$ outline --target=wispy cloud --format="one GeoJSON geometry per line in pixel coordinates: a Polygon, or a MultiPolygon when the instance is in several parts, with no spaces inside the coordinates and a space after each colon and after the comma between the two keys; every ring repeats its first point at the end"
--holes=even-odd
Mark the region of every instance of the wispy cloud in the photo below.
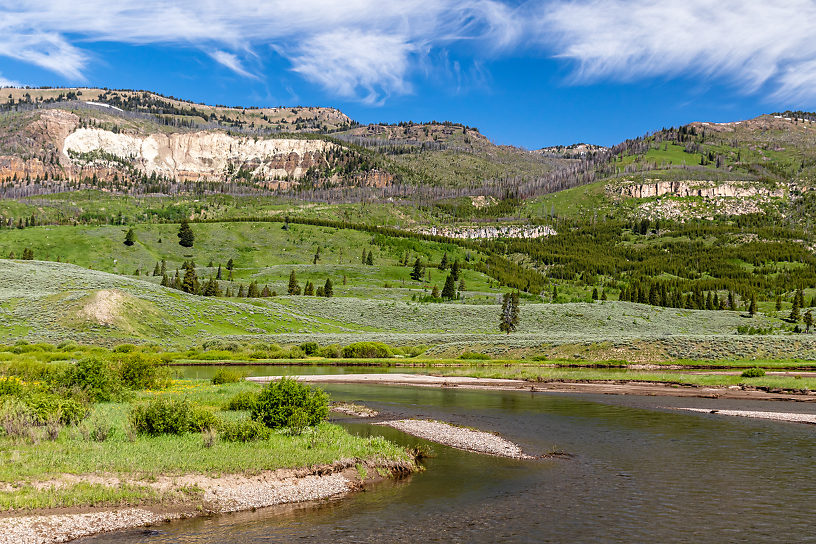
{"type": "Polygon", "coordinates": [[[241,60],[236,54],[220,50],[215,50],[208,53],[210,57],[220,64],[226,67],[241,76],[253,79],[258,79],[258,76],[250,72],[245,69],[241,60]]]}
{"type": "Polygon", "coordinates": [[[807,0],[686,0],[679,2],[644,0],[357,0],[175,0],[37,0],[0,0],[0,54],[50,70],[72,80],[81,80],[93,59],[87,43],[105,41],[132,44],[158,44],[170,47],[188,47],[206,51],[213,60],[245,78],[263,78],[259,69],[266,55],[277,54],[289,61],[292,71],[335,94],[377,104],[392,95],[412,92],[411,79],[462,70],[462,61],[478,67],[501,55],[551,56],[574,64],[573,83],[694,75],[710,80],[728,79],[747,93],[765,92],[777,100],[800,100],[816,98],[816,46],[811,27],[816,18],[816,2],[807,0]],[[448,65],[437,65],[446,50],[456,48],[458,57],[448,65]]]}
{"type": "Polygon", "coordinates": [[[808,0],[686,0],[682,2],[656,2],[648,0],[579,0],[549,4],[539,11],[537,21],[550,32],[539,37],[561,58],[575,61],[574,81],[591,82],[605,79],[636,80],[644,77],[690,75],[730,80],[748,94],[767,89],[777,100],[792,100],[816,97],[816,42],[813,38],[812,24],[816,21],[816,3],[808,0]]]}

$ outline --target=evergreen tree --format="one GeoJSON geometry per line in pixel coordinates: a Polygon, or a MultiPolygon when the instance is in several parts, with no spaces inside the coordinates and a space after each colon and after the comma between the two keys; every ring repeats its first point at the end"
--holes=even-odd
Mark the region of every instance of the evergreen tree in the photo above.
{"type": "Polygon", "coordinates": [[[181,290],[181,281],[179,271],[177,268],[176,271],[171,287],[181,290]]]}
{"type": "Polygon", "coordinates": [[[222,271],[220,263],[219,263],[216,274],[216,278],[217,280],[221,280],[222,278],[222,271]]]}
{"type": "Polygon", "coordinates": [[[729,290],[728,295],[728,300],[727,298],[728,304],[728,309],[731,310],[735,310],[735,299],[734,294],[733,292],[729,290]]]}
{"type": "Polygon", "coordinates": [[[792,322],[798,322],[802,316],[800,314],[801,308],[799,304],[799,297],[795,295],[794,298],[792,307],[791,312],[788,319],[792,322]]]}
{"type": "Polygon", "coordinates": [[[241,298],[245,297],[245,292],[243,284],[239,284],[239,289],[238,294],[237,296],[241,298]]]}
{"type": "Polygon", "coordinates": [[[315,291],[315,295],[318,297],[323,297],[325,296],[324,287],[322,286],[317,286],[316,290],[315,291]]]}
{"type": "Polygon", "coordinates": [[[432,290],[431,297],[435,299],[441,298],[440,297],[440,293],[437,285],[434,285],[432,290]]]}
{"type": "Polygon", "coordinates": [[[166,287],[170,286],[169,285],[169,279],[166,273],[164,273],[160,285],[166,287]]]}
{"type": "Polygon", "coordinates": [[[713,297],[713,306],[715,310],[719,310],[721,309],[719,297],[717,292],[715,290],[713,297]]]}
{"type": "Polygon", "coordinates": [[[221,292],[217,281],[211,276],[204,286],[202,293],[204,296],[217,297],[221,295],[221,292]]]}
{"type": "Polygon", "coordinates": [[[447,277],[441,293],[442,298],[444,299],[453,300],[456,296],[456,283],[453,277],[452,271],[447,277]]]}
{"type": "Polygon", "coordinates": [[[364,266],[366,264],[367,254],[366,250],[364,247],[362,250],[361,262],[364,266]]]}
{"type": "Polygon", "coordinates": [[[226,268],[231,271],[234,269],[234,263],[232,258],[230,258],[227,263],[226,268]]]}
{"type": "Polygon", "coordinates": [[[804,323],[806,327],[806,333],[809,333],[809,331],[814,322],[812,313],[810,309],[805,312],[804,317],[804,323]]]}
{"type": "Polygon", "coordinates": [[[314,286],[312,282],[308,280],[305,286],[303,294],[306,296],[313,296],[314,294],[314,286]]]}
{"type": "Polygon", "coordinates": [[[424,267],[419,257],[417,257],[414,264],[412,271],[410,275],[411,278],[416,281],[422,281],[424,273],[424,267]]]}
{"type": "Polygon", "coordinates": [[[266,298],[267,298],[271,296],[271,292],[269,289],[267,285],[265,285],[261,292],[261,297],[266,298]]]}
{"type": "Polygon", "coordinates": [[[557,285],[553,285],[552,294],[552,300],[554,303],[557,299],[558,295],[557,285]]]}
{"type": "Polygon", "coordinates": [[[127,246],[133,246],[135,243],[136,239],[134,230],[131,228],[127,231],[124,243],[127,246]]]}
{"type": "Polygon", "coordinates": [[[298,284],[294,270],[292,270],[290,274],[289,282],[288,287],[288,295],[296,295],[300,294],[300,288],[298,284]]]}
{"type": "Polygon", "coordinates": [[[713,310],[715,309],[713,300],[713,296],[711,292],[710,291],[707,295],[706,300],[706,310],[713,310]]]}
{"type": "Polygon", "coordinates": [[[601,297],[601,301],[604,301],[608,300],[607,290],[605,288],[602,290],[601,297]]]}
{"type": "Polygon", "coordinates": [[[181,290],[188,293],[197,294],[199,293],[200,287],[196,273],[194,267],[188,266],[181,284],[181,290]]]}
{"type": "Polygon", "coordinates": [[[798,305],[800,309],[805,307],[804,293],[802,289],[798,289],[796,292],[795,296],[798,301],[798,305]]]}
{"type": "Polygon", "coordinates": [[[155,266],[152,274],[153,276],[157,276],[161,275],[161,271],[160,264],[157,260],[156,266],[155,266]]]}
{"type": "Polygon", "coordinates": [[[460,293],[466,291],[466,286],[463,276],[459,281],[458,290],[460,293]]]}
{"type": "Polygon", "coordinates": [[[184,247],[189,248],[193,247],[194,241],[194,234],[191,228],[187,219],[183,219],[181,222],[177,236],[178,236],[179,240],[179,244],[184,247]]]}
{"type": "Polygon", "coordinates": [[[373,254],[372,251],[369,251],[367,256],[366,259],[365,264],[371,266],[374,264],[373,254]]]}
{"type": "Polygon", "coordinates": [[[22,260],[33,260],[34,258],[34,254],[32,249],[27,247],[23,249],[22,256],[22,260]]]}
{"type": "Polygon", "coordinates": [[[594,287],[592,293],[591,298],[592,296],[592,300],[598,300],[599,296],[599,294],[597,288],[598,287],[594,287]]]}
{"type": "Polygon", "coordinates": [[[167,270],[166,269],[166,259],[163,258],[161,262],[161,267],[160,271],[161,275],[166,275],[167,270]]]}
{"type": "Polygon", "coordinates": [[[323,288],[323,296],[328,297],[333,297],[333,285],[330,279],[328,277],[323,288]]]}
{"type": "Polygon", "coordinates": [[[251,298],[255,298],[259,297],[260,293],[258,286],[256,281],[252,281],[249,285],[247,295],[247,297],[251,298]]]}
{"type": "Polygon", "coordinates": [[[451,267],[451,273],[455,282],[459,280],[460,270],[460,266],[458,262],[458,258],[457,260],[454,260],[454,262],[451,267]]]}
{"type": "Polygon", "coordinates": [[[777,312],[781,311],[782,307],[782,299],[781,295],[776,296],[775,309],[777,312]]]}
{"type": "Polygon", "coordinates": [[[749,315],[752,317],[756,314],[757,310],[757,304],[756,295],[752,293],[748,310],[749,315]]]}
{"type": "Polygon", "coordinates": [[[445,270],[448,266],[448,259],[447,252],[445,252],[440,262],[439,266],[439,270],[445,270]]]}
{"type": "Polygon", "coordinates": [[[515,331],[519,322],[519,296],[518,292],[508,292],[503,295],[499,327],[500,331],[505,332],[509,335],[511,332],[515,331]]]}

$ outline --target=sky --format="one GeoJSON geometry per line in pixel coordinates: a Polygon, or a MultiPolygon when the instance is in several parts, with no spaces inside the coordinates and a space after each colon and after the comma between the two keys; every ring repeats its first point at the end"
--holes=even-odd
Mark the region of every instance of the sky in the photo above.
{"type": "Polygon", "coordinates": [[[336,107],[360,123],[448,120],[476,127],[494,142],[530,148],[581,142],[608,145],[658,129],[696,121],[729,122],[775,111],[816,109],[816,49],[812,29],[816,19],[816,0],[685,0],[681,2],[653,0],[343,0],[139,0],[0,0],[0,84],[22,86],[79,86],[143,89],[204,103],[249,106],[307,105],[336,107]]]}

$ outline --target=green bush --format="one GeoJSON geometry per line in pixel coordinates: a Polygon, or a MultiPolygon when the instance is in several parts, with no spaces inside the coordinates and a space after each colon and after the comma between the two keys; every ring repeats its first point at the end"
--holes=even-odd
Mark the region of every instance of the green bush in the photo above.
{"type": "Polygon", "coordinates": [[[749,378],[760,377],[765,376],[765,370],[759,367],[755,367],[746,370],[742,372],[741,377],[749,378]]]}
{"type": "Polygon", "coordinates": [[[319,345],[315,342],[307,342],[300,344],[300,348],[307,356],[311,356],[316,354],[319,349],[319,345]]]}
{"type": "Polygon", "coordinates": [[[344,358],[384,358],[391,357],[392,353],[390,347],[383,343],[379,342],[356,342],[348,345],[344,347],[342,353],[344,358]]]}
{"type": "Polygon", "coordinates": [[[301,359],[306,357],[306,355],[302,349],[298,346],[294,346],[289,349],[288,358],[295,359],[301,359]]]}
{"type": "Polygon", "coordinates": [[[271,428],[279,428],[289,426],[292,415],[301,409],[305,414],[306,425],[310,426],[317,425],[328,417],[328,395],[319,389],[308,386],[293,379],[285,377],[278,381],[271,383],[260,392],[256,404],[251,411],[252,418],[261,422],[271,428]]]}
{"type": "Polygon", "coordinates": [[[459,359],[466,360],[490,360],[491,358],[489,355],[481,353],[469,351],[466,351],[459,356],[459,359]]]}
{"type": "Polygon", "coordinates": [[[237,371],[225,368],[219,368],[216,372],[212,379],[212,383],[215,385],[218,385],[230,383],[236,383],[240,381],[243,377],[241,373],[237,371]]]}
{"type": "Polygon", "coordinates": [[[29,408],[36,419],[38,424],[44,424],[49,421],[56,420],[66,424],[75,424],[80,422],[86,415],[86,409],[84,405],[75,399],[70,398],[66,398],[60,395],[41,392],[28,394],[22,399],[25,404],[29,408]]]}
{"type": "Polygon", "coordinates": [[[0,396],[18,396],[22,394],[23,390],[23,386],[20,379],[14,376],[0,376],[0,396]]]}
{"type": "Polygon", "coordinates": [[[137,350],[136,346],[132,344],[121,344],[112,349],[113,353],[131,353],[137,350]]]}
{"type": "Polygon", "coordinates": [[[225,407],[225,410],[236,411],[251,411],[257,402],[258,394],[250,391],[244,391],[236,394],[230,399],[225,407]]]}
{"type": "Polygon", "coordinates": [[[263,440],[268,439],[271,435],[271,430],[261,422],[251,419],[243,419],[238,421],[222,421],[220,424],[219,435],[222,440],[229,442],[245,442],[263,440]]]}
{"type": "Polygon", "coordinates": [[[162,398],[157,398],[133,406],[129,415],[129,420],[134,431],[143,434],[154,436],[165,434],[182,434],[189,431],[193,428],[193,412],[192,405],[186,400],[162,398]]]}
{"type": "Polygon", "coordinates": [[[153,389],[162,389],[168,386],[170,382],[170,372],[168,367],[161,365],[157,359],[144,356],[143,354],[139,353],[124,357],[120,360],[119,369],[120,380],[124,386],[134,390],[153,389]]]}
{"type": "Polygon", "coordinates": [[[118,393],[120,386],[118,379],[107,362],[101,359],[94,357],[82,359],[75,364],[69,378],[69,385],[76,385],[83,389],[88,395],[92,402],[105,402],[113,400],[114,396],[118,393]]]}
{"type": "Polygon", "coordinates": [[[208,408],[194,404],[191,405],[189,430],[194,431],[203,431],[217,428],[219,424],[219,420],[212,410],[208,408]]]}
{"type": "Polygon", "coordinates": [[[333,344],[320,348],[318,353],[320,357],[327,358],[338,358],[342,357],[342,349],[338,344],[333,344]]]}

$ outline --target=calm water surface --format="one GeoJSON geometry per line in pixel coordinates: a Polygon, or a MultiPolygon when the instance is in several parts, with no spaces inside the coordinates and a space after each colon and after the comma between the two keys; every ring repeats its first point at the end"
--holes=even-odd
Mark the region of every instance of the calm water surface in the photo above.
{"type": "MultiPolygon", "coordinates": [[[[399,482],[384,482],[365,492],[316,505],[277,507],[254,512],[178,522],[156,527],[155,535],[137,531],[103,535],[83,542],[168,544],[322,542],[816,542],[813,519],[816,512],[816,426],[677,412],[671,406],[816,412],[816,406],[796,403],[486,391],[337,384],[325,386],[335,400],[358,401],[397,417],[429,417],[493,431],[521,444],[527,453],[543,453],[555,447],[575,455],[572,459],[524,461],[502,459],[463,452],[435,444],[430,446],[437,455],[426,462],[427,470],[399,482]]],[[[341,423],[360,435],[378,434],[408,446],[425,442],[392,430],[344,418],[341,423]]],[[[274,374],[325,373],[332,369],[308,367],[276,368],[274,374]]]]}

